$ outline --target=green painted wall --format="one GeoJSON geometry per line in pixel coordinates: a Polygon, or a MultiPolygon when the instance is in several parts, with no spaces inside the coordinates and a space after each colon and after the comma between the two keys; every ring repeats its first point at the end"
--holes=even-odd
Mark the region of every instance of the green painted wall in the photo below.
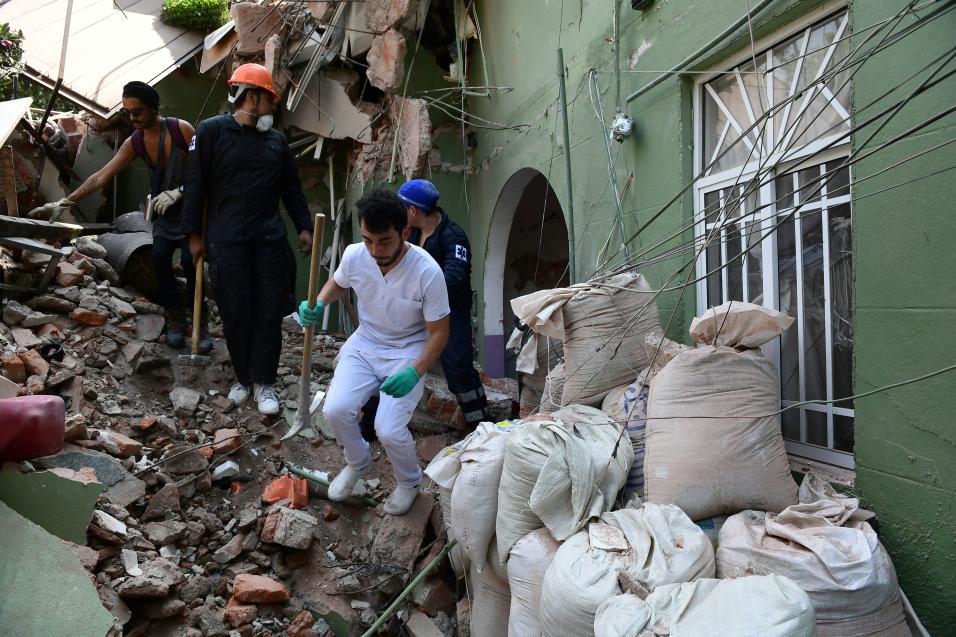
{"type": "MultiPolygon", "coordinates": [[[[512,87],[489,98],[470,98],[467,109],[487,122],[508,125],[507,131],[474,127],[479,141],[471,163],[480,170],[467,177],[465,212],[475,257],[474,287],[481,293],[496,200],[510,177],[524,167],[545,173],[567,214],[555,50],[564,47],[571,115],[571,143],[578,281],[589,277],[615,219],[601,127],[591,105],[586,82],[589,69],[596,69],[606,123],[614,111],[612,1],[494,2],[477,1],[489,85],[512,87]]],[[[956,153],[951,146],[855,186],[854,216],[856,391],[865,391],[956,363],[956,342],[947,335],[956,318],[956,250],[956,227],[952,213],[956,189],[951,172],[878,194],[884,188],[953,165],[956,153]]],[[[956,501],[952,476],[956,472],[954,375],[946,375],[858,401],[856,425],[857,492],[880,514],[881,535],[896,564],[901,583],[930,631],[942,635],[956,623],[956,596],[950,582],[956,559],[956,501]]],[[[625,109],[637,120],[635,134],[622,145],[613,144],[619,186],[635,175],[623,201],[628,235],[649,219],[693,177],[694,135],[693,106],[694,74],[668,79],[625,109]]],[[[659,0],[643,13],[622,4],[622,94],[628,95],[650,79],[683,59],[748,10],[746,2],[659,0]]],[[[951,47],[956,18],[951,12],[915,36],[893,46],[861,67],[854,84],[854,106],[860,108],[951,47]]],[[[956,116],[948,116],[914,138],[855,166],[855,178],[873,173],[909,155],[952,138],[956,116]]],[[[956,85],[953,78],[908,106],[872,143],[878,143],[951,105],[956,85]]],[[[817,0],[780,0],[751,25],[758,40],[825,3],[817,0]]],[[[634,251],[654,243],[694,215],[691,196],[684,195],[629,246],[634,251]]],[[[692,287],[684,296],[669,292],[658,304],[663,323],[677,307],[668,335],[685,341],[689,322],[697,310],[692,287]]],[[[896,13],[904,3],[893,0],[853,1],[850,25],[863,32],[852,40],[855,47],[870,31],[865,28],[896,13]]],[[[702,59],[692,70],[704,70],[751,45],[746,27],[702,59]]],[[[654,286],[662,285],[681,263],[676,258],[643,269],[654,286]]],[[[473,61],[470,84],[486,84],[478,61],[473,61]]],[[[461,146],[441,149],[443,156],[461,157],[461,146]]],[[[685,233],[657,250],[691,238],[685,233]]]]}
{"type": "MultiPolygon", "coordinates": [[[[956,342],[947,335],[956,321],[956,289],[951,278],[956,269],[956,222],[953,215],[956,186],[951,171],[877,194],[881,190],[955,165],[956,149],[949,146],[858,184],[854,192],[855,326],[855,390],[862,392],[949,366],[956,362],[956,342]]],[[[932,634],[948,634],[956,624],[956,592],[951,585],[956,563],[956,423],[956,375],[950,373],[859,401],[856,407],[857,489],[880,516],[882,540],[892,555],[904,589],[932,634]]],[[[952,47],[956,16],[952,11],[911,37],[899,42],[862,67],[855,83],[855,106],[859,110],[952,47]]],[[[870,128],[854,137],[854,150],[864,152],[951,106],[956,92],[956,79],[951,78],[911,102],[864,147],[870,128]]],[[[871,175],[892,164],[955,137],[956,116],[951,115],[926,128],[912,138],[877,153],[856,167],[855,180],[871,175]]],[[[895,15],[902,2],[872,1],[852,3],[852,24],[868,25],[895,15]]],[[[928,70],[856,118],[901,99],[929,74],[928,70]]],[[[913,17],[902,21],[900,29],[913,23],[913,17]]]]}

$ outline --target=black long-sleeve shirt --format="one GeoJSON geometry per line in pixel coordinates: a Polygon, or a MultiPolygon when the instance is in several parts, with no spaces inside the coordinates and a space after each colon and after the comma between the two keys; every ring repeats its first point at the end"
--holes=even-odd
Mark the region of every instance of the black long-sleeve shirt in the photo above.
{"type": "Polygon", "coordinates": [[[298,232],[312,229],[308,207],[287,141],[282,133],[274,129],[264,132],[240,124],[230,115],[220,115],[201,121],[190,146],[184,192],[184,228],[192,234],[201,234],[203,206],[207,211],[206,242],[225,242],[251,240],[273,240],[286,238],[286,230],[278,212],[280,197],[298,232]]]}
{"type": "MultiPolygon", "coordinates": [[[[440,266],[444,274],[450,304],[461,307],[466,305],[470,307],[472,300],[471,275],[471,253],[469,241],[464,231],[458,224],[451,220],[443,210],[439,209],[441,219],[435,230],[425,241],[423,247],[440,266]]],[[[421,230],[413,227],[408,241],[420,246],[421,230]]]]}

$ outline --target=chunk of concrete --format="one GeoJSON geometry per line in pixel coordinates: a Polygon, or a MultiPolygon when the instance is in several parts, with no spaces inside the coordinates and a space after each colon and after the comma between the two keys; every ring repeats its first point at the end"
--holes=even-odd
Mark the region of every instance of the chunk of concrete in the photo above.
{"type": "Polygon", "coordinates": [[[269,511],[263,526],[261,538],[264,542],[276,544],[296,549],[307,549],[312,541],[314,532],[318,524],[318,519],[304,512],[284,507],[278,507],[269,511]]]}
{"type": "Polygon", "coordinates": [[[170,520],[163,522],[151,522],[145,525],[143,530],[146,537],[152,542],[157,545],[162,545],[173,544],[183,537],[186,531],[186,526],[184,523],[170,520]]]}
{"type": "MultiPolygon", "coordinates": [[[[430,496],[419,494],[408,513],[402,516],[385,516],[372,545],[370,559],[402,569],[409,573],[413,571],[415,559],[418,555],[434,502],[430,496]]],[[[396,594],[402,587],[402,582],[394,578],[389,579],[384,575],[378,575],[372,578],[382,585],[383,592],[388,595],[396,594]]]]}
{"type": "Polygon", "coordinates": [[[90,575],[70,549],[57,538],[4,504],[0,502],[0,564],[4,564],[3,602],[0,606],[0,624],[7,635],[69,635],[73,637],[103,637],[113,627],[113,618],[101,602],[90,575]]]}
{"type": "Polygon", "coordinates": [[[431,142],[432,136],[431,123],[427,108],[427,103],[421,99],[404,98],[397,96],[392,100],[391,111],[393,121],[398,122],[399,146],[399,157],[402,170],[407,180],[426,176],[429,165],[429,157],[432,146],[431,142]]]}
{"type": "Polygon", "coordinates": [[[383,32],[393,27],[410,16],[417,8],[418,0],[366,0],[365,5],[365,11],[366,25],[369,30],[376,32],[383,32]]]}
{"type": "Polygon", "coordinates": [[[143,314],[136,316],[135,322],[136,337],[140,340],[147,341],[157,341],[162,333],[163,328],[165,324],[165,319],[162,315],[154,314],[143,314]]]}
{"type": "Polygon", "coordinates": [[[405,75],[405,64],[406,42],[404,37],[396,29],[390,29],[383,34],[375,36],[367,56],[369,67],[367,71],[367,77],[372,85],[387,93],[392,93],[400,89],[405,75]]]}
{"type": "Polygon", "coordinates": [[[405,626],[406,631],[410,637],[444,637],[443,633],[427,615],[416,610],[411,612],[405,626]]]}
{"type": "Polygon", "coordinates": [[[81,545],[86,544],[86,530],[92,518],[97,498],[104,488],[89,472],[82,473],[71,470],[42,471],[28,474],[21,473],[15,465],[7,464],[0,471],[0,499],[8,506],[34,523],[60,538],[81,545]]]}
{"type": "Polygon", "coordinates": [[[229,11],[235,23],[235,30],[238,35],[238,41],[235,52],[243,56],[262,54],[269,36],[278,31],[282,22],[282,12],[277,11],[275,7],[249,2],[233,4],[229,11]]]}
{"type": "Polygon", "coordinates": [[[177,387],[168,395],[174,407],[174,412],[181,417],[188,418],[194,414],[203,396],[197,391],[184,387],[177,387]]]}
{"type": "Polygon", "coordinates": [[[180,498],[178,489],[174,483],[167,484],[152,496],[141,518],[143,521],[160,520],[165,518],[166,512],[177,513],[181,512],[180,498]]]}
{"type": "Polygon", "coordinates": [[[190,449],[185,446],[178,446],[169,450],[164,456],[164,458],[171,458],[162,465],[165,471],[174,475],[182,475],[201,472],[206,470],[208,466],[208,461],[206,457],[196,449],[190,449]]]}
{"type": "Polygon", "coordinates": [[[145,495],[145,483],[128,472],[117,458],[101,452],[85,449],[72,445],[65,445],[62,452],[34,460],[35,466],[42,468],[61,467],[78,471],[86,467],[92,468],[99,482],[106,486],[105,497],[118,506],[127,506],[145,495]]]}

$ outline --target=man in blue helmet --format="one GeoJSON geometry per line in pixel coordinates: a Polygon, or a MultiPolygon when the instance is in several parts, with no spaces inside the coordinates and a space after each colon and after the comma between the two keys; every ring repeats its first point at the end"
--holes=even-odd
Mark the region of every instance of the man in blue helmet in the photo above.
{"type": "Polygon", "coordinates": [[[449,389],[455,394],[467,425],[473,429],[482,421],[489,420],[486,396],[478,373],[473,365],[474,355],[471,320],[472,302],[470,243],[463,229],[448,217],[437,203],[440,196],[438,189],[427,179],[415,179],[405,183],[398,191],[398,196],[406,205],[411,234],[408,241],[425,249],[441,267],[446,283],[450,308],[450,331],[448,343],[440,358],[449,389]]]}

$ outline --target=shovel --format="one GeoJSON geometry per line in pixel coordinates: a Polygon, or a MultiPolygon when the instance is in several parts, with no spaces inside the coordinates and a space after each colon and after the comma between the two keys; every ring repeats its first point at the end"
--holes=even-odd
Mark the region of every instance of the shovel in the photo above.
{"type": "MultiPolygon", "coordinates": [[[[303,360],[300,379],[298,406],[292,427],[281,439],[285,440],[294,436],[311,422],[310,395],[314,326],[306,326],[304,332],[304,341],[303,360]]],[[[322,237],[325,218],[324,214],[316,214],[314,221],[313,241],[312,245],[308,293],[307,297],[310,308],[314,308],[316,303],[322,237]]]]}

